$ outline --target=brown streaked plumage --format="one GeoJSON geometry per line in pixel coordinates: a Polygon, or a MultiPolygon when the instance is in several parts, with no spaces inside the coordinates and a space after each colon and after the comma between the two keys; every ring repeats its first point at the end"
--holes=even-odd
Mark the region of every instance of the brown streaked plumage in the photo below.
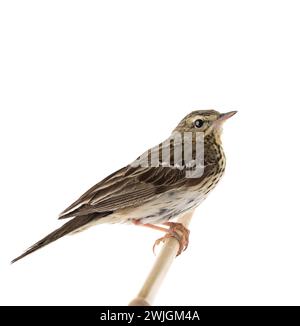
{"type": "MultiPolygon", "coordinates": [[[[196,207],[205,199],[207,195],[217,184],[224,172],[225,166],[225,157],[221,143],[221,132],[223,122],[237,112],[233,111],[223,114],[213,110],[194,111],[185,117],[178,125],[169,138],[158,146],[151,149],[151,155],[141,155],[138,160],[108,176],[90,189],[60,214],[59,219],[70,219],[66,223],[35,244],[21,255],[14,259],[12,263],[20,259],[67,234],[75,233],[98,223],[131,223],[137,225],[149,226],[167,232],[167,237],[173,236],[178,238],[176,230],[181,227],[172,222],[179,216],[187,211],[196,207]],[[202,175],[194,177],[187,177],[187,172],[196,169],[201,154],[196,151],[196,132],[201,132],[204,137],[203,145],[204,149],[202,164],[202,175]],[[174,141],[174,135],[182,135],[186,133],[191,133],[192,144],[191,148],[185,147],[186,141],[183,136],[179,142],[174,141]],[[170,157],[169,163],[164,159],[169,150],[170,157]],[[149,161],[156,159],[154,166],[148,166],[149,161]],[[170,228],[166,229],[157,224],[164,224],[170,228]],[[191,152],[188,161],[186,157],[189,150],[191,152]],[[178,151],[183,154],[178,159],[178,151]]],[[[184,237],[180,252],[188,244],[188,231],[186,231],[184,237]]]]}

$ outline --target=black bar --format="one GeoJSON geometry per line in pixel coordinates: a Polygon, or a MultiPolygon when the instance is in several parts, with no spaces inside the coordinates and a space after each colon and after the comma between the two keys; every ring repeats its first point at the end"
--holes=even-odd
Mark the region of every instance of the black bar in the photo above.
{"type": "Polygon", "coordinates": [[[267,323],[278,322],[286,323],[290,321],[299,322],[300,311],[300,307],[277,307],[273,306],[265,307],[235,307],[231,306],[227,307],[213,307],[209,306],[205,307],[158,307],[154,306],[148,307],[118,307],[74,306],[41,306],[37,307],[29,306],[18,306],[14,307],[10,306],[4,306],[0,308],[0,322],[7,320],[11,323],[18,325],[30,323],[30,325],[36,322],[40,324],[47,322],[52,324],[71,323],[82,323],[85,325],[98,325],[108,321],[111,322],[116,321],[131,325],[135,325],[140,322],[155,321],[161,324],[170,323],[175,321],[191,323],[224,323],[237,324],[242,325],[246,322],[255,324],[265,322],[267,323]]]}

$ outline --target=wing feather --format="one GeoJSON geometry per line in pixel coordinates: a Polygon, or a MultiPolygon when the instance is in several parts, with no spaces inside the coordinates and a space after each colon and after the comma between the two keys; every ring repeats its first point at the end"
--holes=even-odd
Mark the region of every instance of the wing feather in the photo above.
{"type": "Polygon", "coordinates": [[[184,166],[178,169],[178,162],[174,162],[171,151],[171,163],[173,159],[173,166],[166,166],[165,162],[161,162],[163,146],[167,146],[165,141],[162,145],[154,147],[151,151],[155,153],[156,157],[160,158],[159,165],[154,167],[147,167],[148,157],[144,153],[139,159],[139,165],[131,164],[121,169],[110,175],[91,188],[77,200],[60,214],[60,219],[89,214],[98,212],[113,211],[132,206],[137,206],[165,192],[173,189],[177,189],[190,181],[186,178],[184,166]]]}

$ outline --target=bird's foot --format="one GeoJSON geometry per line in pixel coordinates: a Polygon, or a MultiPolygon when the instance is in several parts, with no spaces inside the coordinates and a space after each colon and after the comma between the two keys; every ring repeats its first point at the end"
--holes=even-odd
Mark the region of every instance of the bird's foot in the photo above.
{"type": "Polygon", "coordinates": [[[156,240],[153,246],[153,251],[155,254],[155,250],[156,246],[170,238],[174,238],[178,241],[179,245],[179,250],[178,248],[177,256],[178,256],[184,251],[187,249],[189,242],[189,236],[190,232],[183,224],[179,223],[169,222],[165,222],[164,225],[170,227],[164,231],[166,232],[165,236],[156,240]]]}

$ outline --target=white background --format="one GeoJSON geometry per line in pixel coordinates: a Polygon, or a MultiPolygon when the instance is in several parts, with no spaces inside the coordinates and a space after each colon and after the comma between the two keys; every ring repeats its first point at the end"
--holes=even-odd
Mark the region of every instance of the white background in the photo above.
{"type": "Polygon", "coordinates": [[[300,280],[299,161],[300,84],[299,3],[295,1],[61,1],[0,1],[0,117],[1,154],[0,303],[8,305],[125,305],[134,297],[155,259],[151,250],[153,243],[161,234],[154,231],[136,227],[113,225],[98,226],[75,236],[66,237],[11,266],[9,261],[29,246],[62,224],[55,219],[60,212],[87,189],[108,174],[132,161],[146,149],[165,139],[184,115],[195,109],[213,108],[221,111],[238,110],[238,114],[224,125],[224,145],[228,160],[226,175],[215,190],[197,210],[191,226],[191,238],[189,250],[176,260],[155,301],[158,305],[299,305],[300,280]]]}

